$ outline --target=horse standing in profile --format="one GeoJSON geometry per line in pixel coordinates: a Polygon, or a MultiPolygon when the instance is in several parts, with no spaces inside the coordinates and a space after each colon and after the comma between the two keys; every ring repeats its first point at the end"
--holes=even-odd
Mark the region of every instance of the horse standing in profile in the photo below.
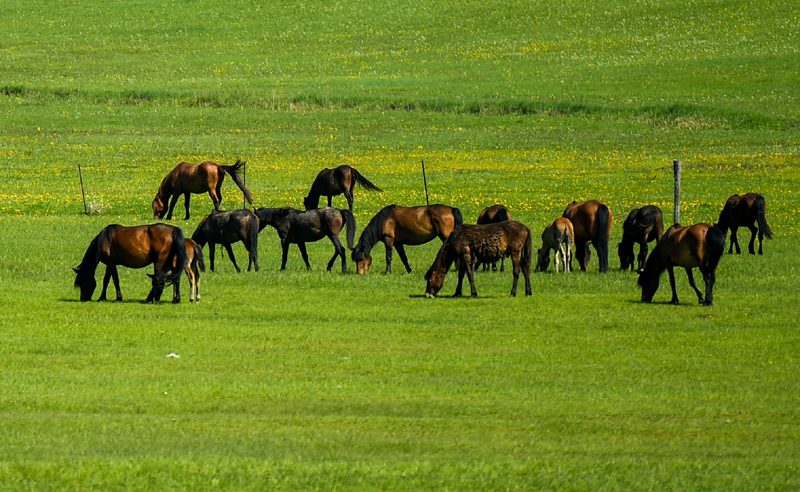
{"type": "Polygon", "coordinates": [[[282,249],[282,259],[281,270],[285,270],[288,256],[289,244],[297,244],[307,268],[311,269],[305,244],[307,242],[315,242],[325,237],[329,237],[336,251],[327,266],[327,271],[331,270],[337,256],[341,257],[342,267],[342,272],[346,272],[346,253],[339,239],[339,234],[343,228],[347,227],[347,240],[348,248],[352,250],[356,229],[356,223],[353,214],[348,210],[342,210],[330,207],[326,208],[302,211],[291,208],[260,208],[255,211],[260,223],[259,230],[263,230],[266,225],[274,226],[280,238],[282,249]]]}
{"type": "Polygon", "coordinates": [[[74,284],[80,291],[80,301],[90,301],[97,284],[94,277],[97,266],[102,261],[106,266],[102,291],[99,301],[105,301],[109,280],[113,278],[117,302],[124,300],[121,293],[117,265],[140,269],[153,263],[152,287],[145,302],[154,302],[159,301],[167,281],[173,283],[173,303],[180,303],[180,277],[188,261],[184,236],[180,228],[164,224],[159,224],[130,227],[113,224],[104,228],[91,242],[80,265],[74,270],[77,275],[74,284]]]}
{"type": "Polygon", "coordinates": [[[515,297],[520,272],[524,274],[526,287],[525,291],[526,295],[532,295],[530,272],[532,257],[532,237],[530,229],[515,220],[484,225],[471,225],[465,224],[455,229],[441,247],[434,262],[425,275],[426,283],[426,297],[435,297],[443,286],[448,270],[454,261],[458,261],[458,283],[453,297],[458,297],[462,295],[463,276],[467,274],[470,284],[472,297],[478,296],[474,280],[473,266],[478,262],[492,262],[506,256],[510,257],[513,264],[513,284],[510,296],[515,297]]]}
{"type": "Polygon", "coordinates": [[[555,250],[554,260],[556,273],[559,273],[559,262],[563,263],[563,270],[565,274],[571,271],[572,251],[571,245],[574,241],[574,232],[572,222],[568,219],[561,217],[547,225],[542,235],[542,247],[538,251],[538,259],[535,271],[547,271],[550,261],[549,250],[555,250]]]}
{"type": "Polygon", "coordinates": [[[600,201],[592,200],[579,203],[573,201],[565,210],[561,216],[568,219],[573,223],[576,254],[581,270],[586,272],[590,258],[589,244],[593,245],[597,252],[599,260],[599,269],[602,274],[608,271],[608,246],[612,225],[613,215],[610,209],[600,201]]]}
{"type": "Polygon", "coordinates": [[[713,305],[713,289],[716,277],[716,270],[725,248],[725,234],[718,228],[705,223],[701,223],[686,227],[676,224],[670,227],[656,246],[647,261],[644,270],[639,276],[638,283],[642,290],[641,302],[650,303],[657,289],[660,277],[664,270],[668,271],[672,293],[671,304],[679,304],[673,268],[677,266],[685,269],[691,286],[696,293],[700,304],[706,306],[713,305]],[[699,268],[705,283],[705,296],[696,286],[692,272],[692,268],[699,268]]]}
{"type": "Polygon", "coordinates": [[[218,211],[222,200],[221,189],[226,174],[230,174],[233,180],[242,191],[248,202],[252,205],[252,194],[245,186],[239,174],[240,169],[246,164],[242,161],[238,160],[233,166],[225,166],[209,161],[198,164],[193,164],[181,162],[162,180],[156,196],[152,203],[154,218],[161,219],[167,213],[166,220],[172,220],[173,210],[180,195],[184,195],[186,215],[185,220],[190,219],[190,198],[192,193],[197,194],[208,193],[213,202],[214,209],[218,211]],[[169,208],[165,203],[170,199],[169,208]]]}
{"type": "Polygon", "coordinates": [[[622,240],[618,245],[618,255],[620,259],[621,270],[634,269],[634,244],[639,243],[639,253],[637,258],[637,272],[641,273],[645,267],[648,250],[648,242],[661,240],[664,232],[663,214],[660,208],[654,205],[647,205],[641,208],[635,208],[630,212],[623,225],[623,233],[622,240]]]}
{"type": "Polygon", "coordinates": [[[734,246],[737,254],[741,253],[737,235],[737,231],[740,226],[749,228],[751,232],[751,238],[749,244],[749,254],[755,254],[754,242],[757,234],[759,243],[758,255],[763,255],[762,244],[764,236],[772,240],[773,234],[766,220],[766,202],[762,195],[755,193],[748,193],[743,195],[735,194],[729,198],[720,214],[719,221],[715,224],[726,235],[729,228],[731,232],[729,254],[733,252],[734,246]]]}
{"type": "Polygon", "coordinates": [[[308,195],[304,199],[304,206],[306,210],[318,209],[319,199],[322,195],[327,197],[327,206],[332,208],[332,197],[343,193],[348,203],[349,210],[352,214],[353,208],[353,192],[356,184],[360,184],[364,188],[375,191],[382,192],[383,190],[372,183],[359,173],[356,169],[345,164],[334,169],[330,169],[326,168],[319,172],[314,181],[308,195]]]}
{"type": "MultiPolygon", "coordinates": [[[[512,220],[510,212],[506,206],[501,204],[495,204],[484,209],[479,215],[476,223],[480,225],[502,222],[512,220]]],[[[488,271],[489,267],[489,264],[485,263],[481,266],[483,271],[488,271]]],[[[491,267],[492,271],[497,271],[496,262],[492,262],[491,267]]],[[[504,259],[502,257],[500,271],[504,272],[504,259]]]]}
{"type": "Polygon", "coordinates": [[[414,207],[404,207],[396,205],[389,205],[378,212],[370,221],[363,231],[355,248],[350,257],[356,262],[358,274],[368,274],[372,262],[371,249],[379,242],[383,242],[386,249],[386,274],[391,273],[392,255],[393,248],[397,249],[399,255],[408,273],[412,272],[403,245],[421,245],[438,237],[443,243],[456,227],[463,224],[462,212],[457,208],[439,204],[414,207]]]}
{"type": "Polygon", "coordinates": [[[245,209],[229,211],[215,211],[208,215],[198,226],[192,236],[193,240],[202,247],[209,244],[210,269],[214,272],[215,244],[223,244],[237,272],[241,271],[236,261],[231,245],[241,240],[249,254],[248,272],[255,266],[255,271],[259,271],[258,254],[258,244],[259,220],[252,211],[245,209]]]}

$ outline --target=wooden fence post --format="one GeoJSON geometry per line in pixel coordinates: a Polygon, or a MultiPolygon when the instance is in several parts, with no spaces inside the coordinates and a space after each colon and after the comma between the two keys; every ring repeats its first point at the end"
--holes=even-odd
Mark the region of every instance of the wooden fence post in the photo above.
{"type": "Polygon", "coordinates": [[[683,164],[681,160],[673,160],[674,182],[674,223],[676,224],[680,223],[680,196],[681,186],[682,164],[683,164]]]}
{"type": "Polygon", "coordinates": [[[80,163],[79,161],[78,166],[78,167],[80,182],[82,194],[84,209],[85,214],[89,214],[85,196],[85,192],[84,185],[82,177],[82,172],[80,163]]]}
{"type": "Polygon", "coordinates": [[[422,171],[424,183],[425,192],[426,196],[426,204],[429,205],[429,199],[427,183],[425,168],[424,164],[424,160],[422,160],[422,171]]]}

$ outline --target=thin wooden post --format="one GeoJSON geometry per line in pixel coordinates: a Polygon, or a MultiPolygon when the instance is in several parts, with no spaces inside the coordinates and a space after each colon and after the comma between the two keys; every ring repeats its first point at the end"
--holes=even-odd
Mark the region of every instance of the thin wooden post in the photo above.
{"type": "MultiPolygon", "coordinates": [[[[246,162],[244,162],[242,166],[242,175],[244,187],[246,188],[246,162]]],[[[243,190],[243,207],[241,208],[245,209],[247,208],[247,204],[246,195],[243,190]]]]}
{"type": "Polygon", "coordinates": [[[424,184],[426,199],[426,204],[429,205],[429,199],[427,183],[425,168],[424,164],[424,160],[421,160],[422,166],[422,172],[423,176],[424,184]]]}
{"type": "Polygon", "coordinates": [[[681,186],[682,164],[682,160],[673,160],[674,182],[674,223],[676,224],[680,223],[680,196],[681,186]]]}
{"type": "Polygon", "coordinates": [[[79,161],[78,166],[78,167],[80,182],[82,194],[84,209],[85,214],[88,214],[88,209],[85,196],[85,192],[84,185],[82,177],[82,172],[80,163],[79,161]]]}

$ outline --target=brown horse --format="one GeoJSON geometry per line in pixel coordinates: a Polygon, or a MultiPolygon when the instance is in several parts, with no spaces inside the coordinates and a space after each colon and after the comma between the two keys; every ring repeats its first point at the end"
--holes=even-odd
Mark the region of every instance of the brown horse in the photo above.
{"type": "Polygon", "coordinates": [[[546,272],[549,266],[550,261],[549,252],[551,249],[555,251],[554,258],[555,270],[558,274],[560,260],[564,267],[563,270],[565,274],[571,270],[572,252],[572,243],[574,243],[574,230],[571,221],[562,217],[560,217],[547,225],[541,236],[542,240],[542,247],[537,252],[538,260],[534,271],[539,271],[546,272]]]}
{"type": "Polygon", "coordinates": [[[226,174],[230,174],[234,181],[244,194],[248,202],[252,204],[252,194],[245,186],[239,175],[239,171],[245,163],[239,160],[232,166],[224,166],[208,161],[198,164],[193,164],[182,162],[175,167],[162,181],[152,205],[154,218],[161,219],[167,211],[166,200],[171,197],[166,220],[172,220],[173,210],[180,195],[184,195],[186,215],[185,220],[190,219],[190,197],[192,193],[197,194],[208,193],[213,202],[214,209],[218,210],[222,200],[221,189],[226,174]]]}
{"type": "Polygon", "coordinates": [[[608,246],[612,225],[613,215],[610,209],[604,204],[596,200],[590,200],[579,204],[574,201],[567,207],[562,216],[570,220],[574,228],[575,250],[581,270],[586,272],[590,258],[589,244],[593,245],[597,252],[599,260],[599,270],[603,273],[608,272],[608,246]]]}
{"type": "Polygon", "coordinates": [[[720,215],[718,223],[714,225],[719,227],[725,235],[729,228],[731,232],[729,254],[733,252],[734,246],[737,254],[741,253],[737,235],[737,231],[740,226],[747,227],[751,230],[751,238],[749,244],[749,254],[755,254],[754,244],[757,233],[759,242],[758,255],[763,254],[762,243],[764,236],[772,240],[773,234],[766,220],[766,202],[762,195],[755,193],[748,193],[741,196],[737,194],[730,197],[727,201],[720,215]]]}
{"type": "Polygon", "coordinates": [[[260,223],[259,230],[269,225],[275,228],[280,238],[282,247],[282,259],[281,270],[285,270],[290,244],[297,244],[307,268],[310,268],[305,242],[315,242],[327,236],[334,245],[335,252],[327,266],[327,271],[331,270],[337,256],[341,257],[342,267],[342,272],[346,272],[346,253],[339,239],[340,232],[346,225],[348,249],[352,249],[355,236],[356,224],[353,214],[348,210],[342,210],[330,207],[319,209],[302,211],[291,208],[260,208],[255,211],[260,223]]]}
{"type": "Polygon", "coordinates": [[[641,302],[651,303],[654,294],[658,288],[660,277],[664,270],[668,271],[672,293],[671,304],[679,304],[677,295],[673,268],[677,266],[685,268],[690,285],[696,291],[700,305],[709,306],[713,304],[713,288],[715,281],[715,273],[725,246],[725,235],[720,229],[705,223],[684,227],[676,224],[668,229],[647,260],[644,271],[639,276],[638,283],[642,289],[641,302]],[[692,272],[692,268],[699,268],[705,283],[705,298],[696,285],[692,272]]]}
{"type": "Polygon", "coordinates": [[[381,192],[383,191],[360,174],[356,169],[347,165],[343,165],[333,169],[324,168],[316,177],[309,193],[304,199],[304,205],[306,210],[317,209],[320,196],[327,196],[327,206],[332,208],[332,197],[336,195],[345,194],[351,214],[353,210],[353,191],[357,183],[370,190],[381,192]]]}
{"type": "Polygon", "coordinates": [[[426,243],[437,237],[444,242],[454,228],[464,223],[460,209],[440,204],[426,206],[406,207],[391,205],[384,208],[374,216],[363,231],[355,248],[350,257],[356,262],[358,274],[367,274],[372,263],[371,250],[377,242],[383,242],[386,248],[386,274],[391,273],[392,254],[393,248],[397,248],[398,253],[408,273],[412,272],[403,245],[418,245],[426,243]]]}
{"type": "Polygon", "coordinates": [[[240,272],[231,245],[241,240],[249,254],[248,272],[254,265],[255,271],[259,271],[258,254],[258,244],[259,220],[252,211],[245,209],[229,211],[215,211],[208,215],[198,226],[191,238],[202,247],[209,244],[210,270],[214,272],[215,244],[223,244],[237,272],[240,272]]]}
{"type": "MultiPolygon", "coordinates": [[[[505,221],[512,220],[510,212],[506,206],[500,204],[496,204],[486,208],[480,213],[476,223],[480,225],[503,222],[505,221]]],[[[497,271],[496,262],[493,262],[491,266],[492,271],[497,271]]],[[[486,272],[489,268],[489,264],[483,264],[482,270],[486,272]]],[[[504,259],[502,257],[500,271],[504,272],[504,259]]]]}
{"type": "Polygon", "coordinates": [[[654,205],[647,205],[641,208],[635,208],[630,212],[623,225],[623,233],[622,240],[618,245],[618,255],[620,259],[621,270],[634,269],[634,244],[639,244],[639,254],[637,258],[637,272],[641,273],[644,269],[648,252],[648,242],[661,240],[664,231],[663,214],[660,208],[654,205]]]}
{"type": "Polygon", "coordinates": [[[105,301],[109,280],[113,277],[117,302],[122,301],[117,265],[131,268],[141,268],[154,263],[154,274],[152,278],[152,288],[145,301],[150,302],[159,301],[166,282],[171,281],[174,286],[173,303],[180,303],[180,277],[188,261],[184,236],[180,228],[164,224],[159,224],[131,227],[113,224],[104,228],[91,242],[80,265],[74,269],[77,275],[74,285],[81,290],[80,301],[89,301],[97,285],[94,277],[97,266],[102,261],[106,266],[102,292],[99,301],[105,301]],[[171,270],[171,275],[166,273],[171,270]]]}
{"type": "Polygon", "coordinates": [[[515,220],[484,225],[463,225],[455,229],[441,247],[434,262],[425,275],[427,282],[426,297],[435,297],[443,286],[448,270],[454,261],[458,261],[459,278],[454,297],[462,296],[463,276],[467,274],[471,288],[471,297],[478,297],[474,279],[473,265],[479,262],[492,262],[506,256],[511,258],[513,265],[513,285],[510,295],[515,297],[520,271],[525,276],[526,295],[532,295],[530,276],[532,256],[532,235],[530,229],[515,220]]]}
{"type": "Polygon", "coordinates": [[[185,238],[185,242],[188,261],[185,268],[186,275],[190,283],[190,302],[200,302],[200,271],[205,271],[205,267],[203,255],[202,247],[190,238],[185,238]]]}

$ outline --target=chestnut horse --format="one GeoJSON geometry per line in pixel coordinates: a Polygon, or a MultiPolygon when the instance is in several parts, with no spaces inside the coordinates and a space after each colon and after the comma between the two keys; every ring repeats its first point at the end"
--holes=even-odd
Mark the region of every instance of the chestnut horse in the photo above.
{"type": "Polygon", "coordinates": [[[113,277],[117,302],[123,300],[120,288],[117,265],[132,268],[141,268],[154,263],[154,273],[152,277],[152,288],[144,302],[159,302],[166,282],[170,281],[174,284],[173,303],[180,303],[180,277],[188,261],[184,236],[180,228],[164,224],[159,224],[129,227],[113,224],[104,228],[91,242],[80,265],[74,269],[77,275],[74,285],[81,290],[80,301],[90,301],[97,284],[94,277],[97,266],[102,261],[106,266],[102,291],[99,301],[105,301],[109,280],[113,277]],[[171,274],[166,273],[171,270],[171,274]]]}
{"type": "Polygon", "coordinates": [[[383,242],[386,249],[386,274],[391,273],[392,252],[395,247],[408,273],[412,272],[403,245],[421,245],[438,237],[443,243],[455,228],[463,223],[461,211],[457,208],[439,204],[425,206],[407,207],[391,205],[384,208],[373,217],[363,231],[355,248],[350,257],[356,262],[358,274],[368,274],[372,262],[371,249],[379,242],[383,242]]]}
{"type": "Polygon", "coordinates": [[[215,244],[223,244],[237,272],[241,272],[230,244],[242,241],[249,254],[248,272],[254,265],[255,271],[259,271],[258,254],[258,243],[259,221],[252,211],[245,209],[229,211],[215,211],[208,215],[198,226],[191,238],[202,247],[209,244],[210,270],[214,272],[215,244]]]}
{"type": "Polygon", "coordinates": [[[755,254],[754,244],[757,233],[759,242],[758,255],[763,254],[762,243],[764,236],[772,240],[773,234],[766,220],[766,202],[762,195],[755,193],[748,193],[741,196],[737,194],[730,197],[727,201],[720,215],[718,223],[714,225],[719,227],[725,235],[729,228],[731,232],[729,254],[733,252],[734,246],[737,254],[741,253],[737,235],[737,231],[740,226],[747,227],[751,230],[751,238],[749,244],[749,254],[755,254]]]}
{"type": "MultiPolygon", "coordinates": [[[[512,220],[510,212],[506,206],[500,204],[496,204],[486,208],[480,213],[476,223],[480,225],[492,223],[497,223],[505,221],[512,220]]],[[[489,270],[489,264],[484,263],[482,267],[483,272],[489,270]]],[[[504,259],[502,257],[500,271],[504,272],[504,259]]],[[[491,264],[492,271],[497,271],[496,262],[491,264]]]]}
{"type": "Polygon", "coordinates": [[[370,190],[381,192],[383,191],[360,174],[356,169],[347,165],[343,165],[333,169],[324,168],[316,177],[309,193],[304,199],[304,205],[306,210],[317,209],[320,196],[327,196],[327,206],[332,208],[332,197],[336,195],[345,194],[351,214],[353,210],[353,191],[357,183],[370,190]]]}
{"type": "Polygon", "coordinates": [[[346,272],[346,253],[339,239],[339,234],[343,228],[347,226],[347,240],[348,248],[352,249],[355,236],[356,224],[353,214],[348,210],[341,210],[330,207],[319,209],[302,211],[291,208],[258,208],[255,213],[259,220],[259,232],[267,225],[274,227],[280,237],[282,248],[282,259],[281,270],[285,270],[290,243],[297,244],[307,268],[310,268],[305,242],[315,242],[327,236],[334,245],[335,252],[327,266],[327,271],[331,270],[337,256],[341,257],[342,267],[342,272],[346,272]]]}
{"type": "Polygon", "coordinates": [[[559,218],[547,225],[542,234],[542,247],[537,251],[538,258],[535,270],[544,272],[548,270],[550,259],[549,252],[552,248],[555,252],[554,259],[556,273],[558,273],[560,260],[563,264],[563,269],[564,273],[571,271],[572,251],[571,245],[574,243],[574,231],[573,226],[570,220],[559,216],[559,218]]]}
{"type": "Polygon", "coordinates": [[[685,227],[676,224],[670,227],[656,246],[648,259],[644,271],[639,275],[638,283],[642,289],[641,302],[651,303],[654,294],[658,288],[660,277],[664,270],[668,271],[672,293],[671,304],[679,304],[677,295],[673,268],[677,266],[685,268],[690,285],[696,291],[700,305],[709,306],[713,305],[713,291],[716,270],[725,247],[725,235],[720,229],[705,223],[685,227]],[[705,283],[705,298],[696,285],[692,272],[692,268],[699,268],[705,283]]]}
{"type": "Polygon", "coordinates": [[[586,272],[590,258],[589,243],[593,246],[597,252],[599,260],[599,270],[603,273],[608,272],[608,246],[612,225],[613,215],[610,209],[600,201],[590,200],[579,204],[573,200],[561,216],[570,220],[574,228],[575,250],[581,270],[586,272]]]}
{"type": "Polygon", "coordinates": [[[506,256],[510,257],[513,264],[513,284],[510,296],[515,296],[520,272],[524,274],[526,287],[525,292],[527,296],[532,295],[530,276],[532,256],[532,235],[530,229],[515,220],[484,225],[471,225],[465,224],[455,229],[441,247],[434,262],[425,275],[427,282],[426,297],[435,297],[443,286],[448,270],[454,261],[458,261],[459,278],[454,297],[462,296],[463,276],[467,274],[471,288],[471,297],[478,297],[474,279],[473,265],[479,262],[492,262],[506,256]]]}
{"type": "Polygon", "coordinates": [[[185,200],[186,220],[190,219],[190,197],[192,193],[197,194],[208,193],[213,202],[214,209],[218,210],[222,200],[221,189],[226,174],[230,174],[233,180],[242,191],[248,202],[252,204],[252,194],[245,186],[239,175],[239,171],[245,163],[238,160],[233,166],[225,166],[209,161],[198,164],[193,164],[182,162],[175,167],[162,181],[152,205],[155,218],[160,219],[167,213],[166,220],[172,220],[173,210],[180,195],[184,195],[185,200]],[[166,202],[171,197],[167,212],[166,202]]]}
{"type": "Polygon", "coordinates": [[[663,214],[660,208],[654,205],[647,205],[641,208],[635,208],[630,212],[623,225],[623,233],[622,240],[618,245],[618,255],[620,259],[620,270],[634,269],[634,244],[639,244],[639,253],[637,258],[637,272],[641,273],[644,269],[648,252],[648,242],[654,241],[659,242],[664,233],[663,214]]]}

